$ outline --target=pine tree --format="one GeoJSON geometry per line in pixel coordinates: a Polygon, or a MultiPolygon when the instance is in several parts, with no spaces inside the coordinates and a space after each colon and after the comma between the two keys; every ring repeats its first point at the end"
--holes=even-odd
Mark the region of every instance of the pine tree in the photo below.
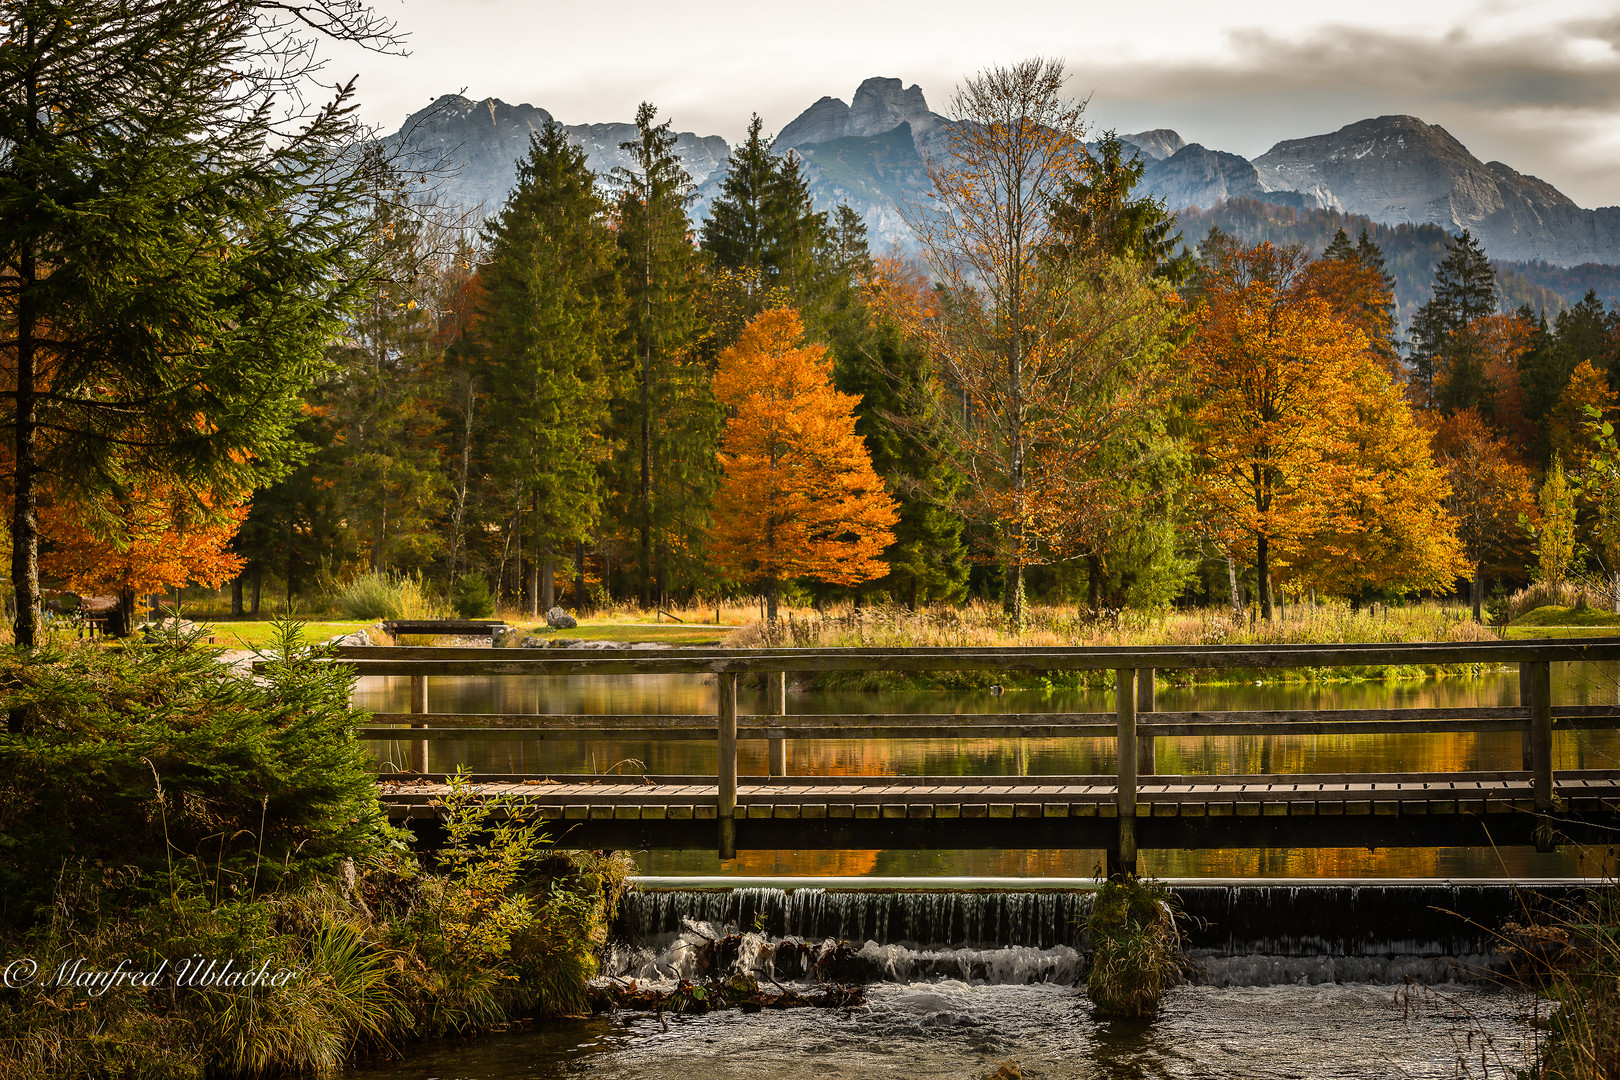
{"type": "Polygon", "coordinates": [[[751,119],[745,140],[731,151],[720,194],[714,201],[701,232],[701,245],[711,256],[716,266],[734,273],[743,280],[745,291],[751,294],[762,289],[767,267],[772,260],[771,228],[777,193],[777,165],[762,131],[762,121],[756,113],[751,119]]]}
{"type": "Polygon", "coordinates": [[[1471,347],[1466,331],[1477,320],[1496,313],[1499,305],[1495,274],[1479,241],[1466,229],[1450,245],[1447,253],[1436,269],[1431,299],[1420,307],[1412,326],[1412,356],[1414,379],[1423,392],[1430,392],[1442,381],[1448,388],[1436,403],[1446,412],[1479,405],[1483,395],[1483,369],[1481,359],[1471,347]]]}
{"type": "Polygon", "coordinates": [[[701,543],[707,527],[707,506],[715,485],[714,452],[722,419],[700,349],[707,330],[701,306],[702,278],[687,210],[694,198],[690,179],[675,154],[675,137],[668,121],[655,125],[656,109],[644,101],[636,114],[638,139],[620,145],[635,162],[631,168],[617,170],[616,226],[635,372],[627,391],[615,404],[615,428],[627,437],[611,485],[618,496],[618,517],[637,537],[637,585],[642,606],[649,607],[673,585],[697,581],[701,543]]]}
{"type": "MultiPolygon", "coordinates": [[[[857,293],[857,304],[834,336],[834,383],[838,390],[858,398],[856,430],[871,450],[873,466],[898,504],[899,519],[894,528],[895,542],[883,553],[890,572],[874,584],[911,607],[930,601],[957,601],[965,595],[968,567],[961,515],[950,508],[963,481],[937,442],[934,387],[938,375],[926,350],[904,336],[896,322],[871,309],[857,293]]],[[[840,206],[838,233],[843,254],[830,263],[856,269],[865,264],[881,278],[880,288],[907,290],[920,303],[930,303],[931,286],[921,274],[897,260],[883,259],[875,266],[853,250],[856,216],[845,206],[840,206]]],[[[864,225],[860,225],[861,249],[864,253],[864,225]]]]}
{"type": "Polygon", "coordinates": [[[610,449],[606,436],[608,403],[623,369],[617,341],[624,305],[616,274],[615,238],[582,151],[570,143],[559,125],[551,122],[535,135],[504,209],[488,228],[488,254],[480,272],[482,291],[477,329],[483,384],[488,387],[493,479],[508,502],[514,557],[532,550],[528,593],[533,614],[552,601],[552,565],[559,552],[572,552],[596,527],[602,495],[599,467],[610,449]]]}

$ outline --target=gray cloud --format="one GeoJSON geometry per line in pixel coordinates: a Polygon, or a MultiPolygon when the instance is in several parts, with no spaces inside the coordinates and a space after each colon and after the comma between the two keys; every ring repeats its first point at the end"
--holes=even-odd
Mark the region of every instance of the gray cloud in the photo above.
{"type": "Polygon", "coordinates": [[[1483,40],[1463,27],[1437,36],[1404,35],[1360,27],[1325,26],[1293,39],[1257,29],[1230,33],[1230,57],[1178,63],[1088,65],[1078,73],[1078,93],[1095,86],[1093,112],[1106,118],[1118,113],[1121,128],[1135,122],[1182,127],[1186,138],[1254,157],[1281,139],[1317,134],[1369,116],[1394,112],[1412,114],[1448,129],[1481,158],[1501,160],[1520,171],[1546,177],[1584,205],[1620,204],[1620,19],[1571,21],[1508,40],[1483,40]],[[1603,42],[1607,49],[1586,46],[1577,53],[1574,42],[1603,42]]]}

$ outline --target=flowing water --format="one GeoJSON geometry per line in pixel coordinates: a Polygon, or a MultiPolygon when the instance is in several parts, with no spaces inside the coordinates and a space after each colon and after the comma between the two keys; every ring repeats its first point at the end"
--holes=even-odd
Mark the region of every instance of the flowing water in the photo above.
{"type": "Polygon", "coordinates": [[[655,890],[631,895],[603,965],[607,975],[665,989],[705,968],[804,991],[816,984],[811,965],[824,957],[838,980],[867,983],[867,1001],[859,1007],[660,1017],[622,1013],[437,1048],[351,1074],[353,1080],[678,1077],[749,1078],[983,1077],[1005,1060],[1016,1061],[1023,1076],[1056,1078],[1509,1077],[1531,1061],[1536,1001],[1478,978],[1491,961],[1486,936],[1426,905],[1446,904],[1480,918],[1517,903],[1507,886],[1354,884],[1295,886],[1182,883],[1191,964],[1190,981],[1171,990],[1153,1023],[1098,1018],[1081,989],[1089,892],[1073,889],[954,892],[747,888],[703,891],[655,890]],[[1392,905],[1415,917],[1398,923],[1399,935],[1373,933],[1374,923],[1388,926],[1392,905]]]}
{"type": "MultiPolygon", "coordinates": [[[[1517,732],[1380,735],[1187,737],[1157,740],[1159,771],[1191,774],[1518,769],[1521,750],[1517,732]]],[[[1602,873],[1603,854],[1569,849],[1542,855],[1527,848],[1333,849],[1144,850],[1140,869],[1155,876],[1352,877],[1553,877],[1602,873]]],[[[795,775],[1020,775],[1113,773],[1114,745],[1105,739],[799,740],[788,743],[788,770],[795,775]]],[[[1102,862],[1101,850],[942,851],[746,851],[723,865],[712,850],[638,852],[641,870],[652,874],[1090,876],[1102,862]]],[[[717,701],[714,679],[695,676],[502,676],[429,679],[429,706],[433,711],[525,713],[713,713],[717,701]]],[[[1404,681],[1160,687],[1157,706],[1162,710],[1303,709],[1517,705],[1517,672],[1404,681]]],[[[438,772],[463,764],[478,772],[707,774],[716,772],[716,746],[704,740],[656,742],[619,740],[531,741],[501,739],[432,742],[430,768],[438,772]]],[[[791,713],[1110,711],[1111,691],[946,692],[793,693],[788,701],[791,713]]],[[[1554,704],[1620,703],[1620,672],[1611,664],[1554,664],[1554,704]]],[[[1557,768],[1620,768],[1620,731],[1560,732],[1554,737],[1557,768]]],[[[355,703],[378,712],[408,710],[407,678],[372,677],[361,680],[355,703]]],[[[765,743],[739,743],[739,770],[743,777],[767,773],[765,743]]],[[[372,743],[383,765],[408,761],[409,743],[372,743]]],[[[743,713],[767,712],[762,692],[744,688],[738,706],[743,713]]]]}

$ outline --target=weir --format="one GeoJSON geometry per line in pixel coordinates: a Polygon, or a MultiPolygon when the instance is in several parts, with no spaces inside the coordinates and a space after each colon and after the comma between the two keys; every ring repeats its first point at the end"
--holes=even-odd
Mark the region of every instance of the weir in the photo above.
{"type": "MultiPolygon", "coordinates": [[[[1095,881],[1000,881],[897,879],[876,882],[792,880],[642,878],[622,906],[610,962],[614,974],[645,978],[682,973],[687,945],[743,931],[752,936],[727,954],[727,960],[754,974],[797,978],[809,970],[802,959],[782,972],[772,959],[782,942],[805,943],[813,957],[830,954],[838,942],[850,943],[844,970],[869,980],[894,981],[946,977],[995,982],[1072,981],[1079,976],[1082,956],[1090,947],[1085,928],[1095,881]]],[[[1397,981],[1409,977],[1426,983],[1483,978],[1504,967],[1501,930],[1506,923],[1577,902],[1589,893],[1593,883],[1577,880],[1479,881],[1417,880],[1185,880],[1167,881],[1182,916],[1179,923],[1196,981],[1251,985],[1285,981],[1397,981]]]]}

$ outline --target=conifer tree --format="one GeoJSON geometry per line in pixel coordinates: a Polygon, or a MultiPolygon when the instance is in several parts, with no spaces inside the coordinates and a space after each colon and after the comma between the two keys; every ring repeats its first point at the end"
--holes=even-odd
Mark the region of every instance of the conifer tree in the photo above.
{"type": "Polygon", "coordinates": [[[688,208],[694,199],[690,179],[675,154],[675,137],[668,121],[655,125],[656,109],[644,101],[636,114],[638,138],[620,145],[632,157],[633,167],[614,171],[617,185],[616,224],[634,374],[615,406],[615,427],[625,439],[613,476],[618,517],[637,536],[637,586],[642,607],[650,608],[671,585],[695,583],[699,550],[708,523],[706,509],[715,484],[714,451],[722,419],[700,351],[707,329],[702,310],[700,257],[693,245],[688,208]]]}
{"type": "Polygon", "coordinates": [[[1445,412],[1477,406],[1483,395],[1483,366],[1465,331],[1477,320],[1496,313],[1499,305],[1495,274],[1479,241],[1466,228],[1450,245],[1446,255],[1436,268],[1432,298],[1420,307],[1412,326],[1412,356],[1414,380],[1425,393],[1432,391],[1438,381],[1450,387],[1436,403],[1445,412]]]}
{"type": "Polygon", "coordinates": [[[1110,129],[1103,134],[1095,149],[1085,147],[1079,169],[1065,184],[1051,211],[1054,253],[1060,257],[1087,254],[1139,260],[1154,276],[1174,286],[1182,285],[1191,275],[1196,260],[1186,248],[1175,250],[1183,242],[1173,213],[1168,212],[1163,198],[1135,194],[1145,173],[1146,163],[1110,129]]]}
{"type": "MultiPolygon", "coordinates": [[[[11,502],[12,584],[16,592],[15,643],[32,648],[39,630],[38,514],[48,487],[53,497],[91,508],[143,484],[167,484],[200,517],[212,513],[200,493],[225,489],[248,490],[281,472],[305,389],[323,368],[322,353],[364,282],[365,206],[377,157],[357,154],[350,86],[313,110],[298,105],[311,54],[300,17],[322,26],[322,4],[295,15],[289,7],[232,0],[9,0],[0,9],[0,312],[5,313],[2,423],[9,443],[2,482],[11,502]]],[[[356,5],[351,26],[364,36],[364,8],[356,5]]],[[[103,520],[102,539],[117,540],[117,523],[103,520]]]]}
{"type": "Polygon", "coordinates": [[[762,288],[767,266],[771,263],[771,233],[777,195],[777,164],[762,131],[762,120],[756,113],[751,119],[744,141],[732,150],[719,197],[715,199],[701,232],[701,243],[718,267],[731,271],[743,279],[745,288],[750,294],[762,288]]]}
{"type": "Polygon", "coordinates": [[[588,537],[597,524],[602,494],[599,467],[607,458],[607,407],[623,368],[617,341],[624,307],[616,273],[614,236],[582,151],[570,143],[559,125],[550,123],[532,137],[529,154],[519,165],[517,183],[501,213],[488,228],[488,253],[480,273],[482,288],[477,329],[482,381],[489,391],[488,419],[493,477],[509,508],[508,528],[524,542],[515,552],[532,551],[528,590],[532,613],[550,603],[554,559],[588,537]]]}

